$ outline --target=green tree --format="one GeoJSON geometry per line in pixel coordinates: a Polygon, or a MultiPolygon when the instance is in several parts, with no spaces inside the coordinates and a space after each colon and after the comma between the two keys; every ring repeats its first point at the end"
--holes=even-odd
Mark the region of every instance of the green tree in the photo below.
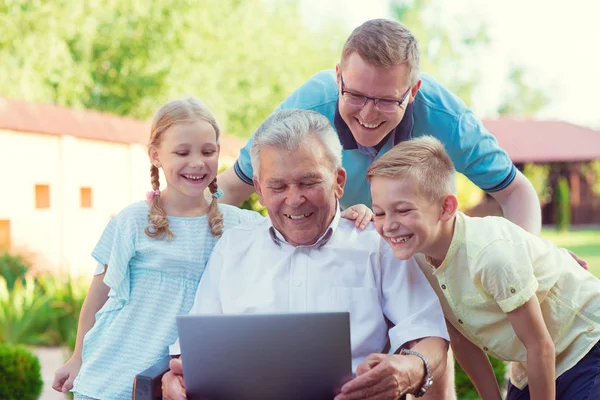
{"type": "MultiPolygon", "coordinates": [[[[321,40],[318,32],[312,32],[302,25],[295,2],[279,2],[267,5],[263,0],[155,0],[151,4],[137,0],[98,0],[94,1],[58,0],[50,2],[31,0],[4,0],[0,5],[0,23],[4,30],[0,38],[0,87],[3,96],[91,109],[147,119],[161,104],[174,97],[193,94],[204,100],[215,112],[228,133],[248,136],[287,94],[318,70],[333,66],[338,56],[340,35],[332,34],[333,41],[321,40]]],[[[339,32],[338,28],[329,26],[331,33],[339,32]]]]}
{"type": "Polygon", "coordinates": [[[521,67],[514,67],[509,74],[509,87],[507,96],[498,108],[499,115],[509,115],[523,117],[533,117],[549,103],[549,98],[541,89],[533,87],[527,84],[525,79],[526,71],[521,67]]]}

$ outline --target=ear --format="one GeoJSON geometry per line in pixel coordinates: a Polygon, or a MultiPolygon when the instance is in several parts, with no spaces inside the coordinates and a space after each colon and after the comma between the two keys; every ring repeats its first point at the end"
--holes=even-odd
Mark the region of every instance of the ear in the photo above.
{"type": "Polygon", "coordinates": [[[255,189],[256,192],[259,198],[260,203],[263,204],[264,204],[263,199],[262,188],[259,181],[256,177],[253,177],[253,182],[255,189]]]}
{"type": "Polygon", "coordinates": [[[409,103],[413,102],[415,98],[417,93],[420,88],[422,82],[421,79],[419,79],[416,84],[412,87],[410,96],[409,103]]]}
{"type": "Polygon", "coordinates": [[[150,146],[148,150],[148,155],[150,159],[151,162],[155,167],[160,168],[160,162],[157,149],[153,146],[150,146]]]}
{"type": "Polygon", "coordinates": [[[336,77],[338,88],[341,84],[341,68],[339,63],[337,64],[336,65],[336,77]]]}
{"type": "Polygon", "coordinates": [[[347,174],[344,168],[340,167],[338,167],[336,171],[334,189],[335,195],[337,199],[339,199],[343,196],[344,190],[345,185],[347,177],[347,174]]]}
{"type": "Polygon", "coordinates": [[[442,201],[442,208],[440,218],[441,222],[447,222],[451,220],[455,215],[458,209],[458,201],[456,195],[449,194],[444,197],[442,201]]]}

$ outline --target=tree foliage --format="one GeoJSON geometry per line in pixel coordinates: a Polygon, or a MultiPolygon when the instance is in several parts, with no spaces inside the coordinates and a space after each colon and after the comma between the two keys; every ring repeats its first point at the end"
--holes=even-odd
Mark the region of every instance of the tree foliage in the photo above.
{"type": "MultiPolygon", "coordinates": [[[[92,109],[141,118],[149,118],[160,104],[174,97],[193,94],[204,100],[215,112],[228,133],[248,136],[284,97],[311,75],[321,69],[333,67],[338,55],[341,35],[331,34],[333,40],[323,40],[318,33],[303,26],[294,2],[266,4],[263,0],[156,0],[150,3],[139,0],[97,0],[93,1],[57,0],[49,2],[37,0],[3,0],[0,4],[0,25],[4,28],[0,40],[0,87],[4,96],[92,109]]],[[[336,27],[330,27],[329,34],[337,32],[336,27]]]]}

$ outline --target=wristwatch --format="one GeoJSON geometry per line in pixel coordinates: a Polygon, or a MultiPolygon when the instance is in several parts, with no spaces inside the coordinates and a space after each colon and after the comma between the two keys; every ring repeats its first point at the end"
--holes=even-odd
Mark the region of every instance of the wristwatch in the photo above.
{"type": "Polygon", "coordinates": [[[404,355],[413,355],[421,358],[424,363],[425,369],[425,377],[424,381],[416,393],[412,394],[415,397],[422,397],[433,384],[433,375],[432,377],[428,359],[424,355],[418,352],[408,349],[402,348],[399,354],[404,355]]]}

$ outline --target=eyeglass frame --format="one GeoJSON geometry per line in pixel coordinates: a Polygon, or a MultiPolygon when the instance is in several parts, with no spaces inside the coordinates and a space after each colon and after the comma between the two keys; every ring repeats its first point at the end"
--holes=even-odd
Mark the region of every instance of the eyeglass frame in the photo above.
{"type": "Polygon", "coordinates": [[[352,107],[361,108],[365,106],[369,100],[373,101],[376,108],[380,111],[386,113],[392,113],[397,111],[402,105],[411,91],[412,87],[409,87],[399,100],[386,98],[382,98],[372,97],[356,93],[345,89],[345,85],[343,80],[343,76],[340,74],[341,86],[341,94],[344,98],[344,102],[352,107]],[[383,101],[394,102],[397,104],[397,109],[393,111],[384,111],[379,108],[379,101],[383,101]],[[351,104],[347,102],[346,97],[344,97],[345,92],[356,97],[360,98],[360,97],[364,98],[364,103],[360,106],[351,104]]]}

